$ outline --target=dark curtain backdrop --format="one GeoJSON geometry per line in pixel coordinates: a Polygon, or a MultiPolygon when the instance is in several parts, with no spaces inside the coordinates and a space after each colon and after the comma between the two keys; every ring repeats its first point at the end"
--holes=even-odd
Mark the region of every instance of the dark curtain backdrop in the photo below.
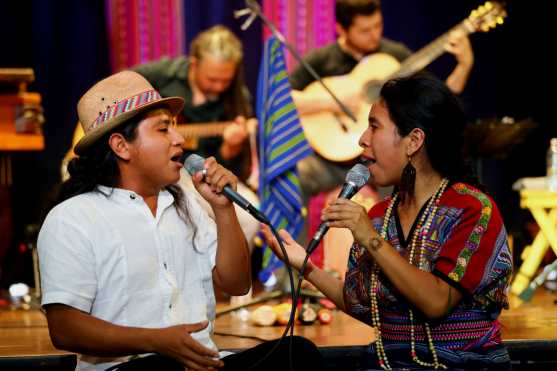
{"type": "MultiPolygon", "coordinates": [[[[105,17],[105,2],[97,0],[59,0],[55,1],[22,0],[0,2],[0,33],[4,35],[0,55],[0,67],[31,67],[35,69],[36,81],[29,86],[29,90],[39,92],[42,96],[46,122],[44,126],[45,150],[40,153],[13,154],[14,181],[12,189],[12,199],[14,226],[14,235],[11,248],[0,270],[0,289],[15,281],[32,282],[32,274],[30,254],[18,248],[25,239],[25,226],[34,223],[40,223],[46,210],[50,207],[57,186],[60,180],[60,162],[71,144],[72,135],[77,121],[76,104],[82,94],[97,81],[110,74],[109,53],[105,17]]],[[[237,0],[183,0],[186,23],[186,41],[190,40],[200,31],[213,25],[221,23],[231,27],[245,44],[246,64],[246,77],[250,88],[256,89],[257,73],[262,46],[260,41],[261,27],[258,23],[253,24],[248,31],[242,32],[233,17],[233,10],[243,8],[243,1],[237,0]]]]}
{"type": "MultiPolygon", "coordinates": [[[[13,246],[5,263],[0,283],[3,287],[17,279],[31,282],[31,263],[29,257],[18,252],[17,245],[23,240],[24,225],[39,222],[59,178],[60,161],[69,146],[77,118],[75,108],[78,99],[93,83],[110,73],[105,18],[104,0],[60,1],[21,0],[0,2],[0,32],[3,36],[0,55],[0,67],[34,67],[37,80],[29,88],[42,94],[46,120],[44,131],[47,146],[41,154],[14,154],[13,212],[15,225],[13,246]]],[[[540,124],[539,128],[524,139],[524,143],[516,147],[507,160],[487,159],[482,167],[508,223],[513,223],[518,206],[516,195],[510,189],[511,181],[524,176],[542,176],[545,171],[545,153],[550,137],[557,136],[556,127],[550,114],[549,98],[554,88],[546,54],[552,44],[545,44],[549,26],[542,15],[547,13],[542,0],[508,1],[509,16],[505,24],[486,34],[476,34],[471,37],[475,53],[476,63],[468,86],[462,97],[471,119],[509,115],[519,119],[531,117],[540,124]],[[541,90],[542,85],[549,92],[546,99],[541,90]]],[[[451,0],[419,1],[384,0],[385,35],[405,43],[414,50],[419,49],[468,15],[471,9],[479,5],[480,1],[451,0]]],[[[233,18],[233,10],[243,8],[243,0],[185,0],[186,40],[190,39],[201,30],[218,23],[223,23],[233,28],[245,43],[246,63],[246,76],[250,89],[254,92],[262,47],[260,22],[255,22],[246,33],[239,29],[240,23],[233,18]]],[[[440,77],[445,78],[453,66],[452,58],[446,54],[428,68],[440,77]]]]}
{"type": "MultiPolygon", "coordinates": [[[[508,229],[521,229],[525,217],[529,218],[529,213],[519,211],[519,194],[511,189],[511,184],[520,177],[545,175],[545,155],[551,137],[557,136],[557,127],[550,116],[549,95],[542,93],[544,84],[550,93],[554,90],[553,73],[548,56],[550,25],[548,10],[543,0],[511,0],[506,2],[508,16],[503,24],[486,33],[474,33],[470,37],[475,54],[475,64],[466,89],[461,96],[471,122],[487,118],[509,116],[519,120],[530,117],[539,124],[539,128],[523,137],[524,141],[512,148],[509,155],[503,159],[491,157],[479,159],[476,163],[482,181],[499,204],[508,229]]],[[[406,1],[384,0],[382,4],[385,18],[385,36],[404,41],[412,50],[417,50],[469,15],[471,10],[482,4],[482,0],[420,1],[406,1]]],[[[452,55],[445,54],[427,68],[443,79],[448,75],[454,65],[452,55]]]]}
{"type": "Polygon", "coordinates": [[[79,96],[95,81],[109,73],[103,2],[94,0],[82,1],[55,1],[21,0],[0,2],[0,32],[3,36],[0,59],[0,67],[33,67],[37,80],[29,86],[29,90],[39,92],[42,98],[45,115],[44,135],[45,139],[45,150],[40,153],[22,153],[13,155],[13,174],[12,201],[14,225],[14,236],[11,249],[4,261],[0,284],[4,287],[15,281],[32,282],[32,265],[29,252],[18,248],[25,239],[25,227],[32,223],[38,223],[44,211],[51,201],[53,191],[59,180],[60,162],[70,144],[77,119],[75,107],[79,96]]]}

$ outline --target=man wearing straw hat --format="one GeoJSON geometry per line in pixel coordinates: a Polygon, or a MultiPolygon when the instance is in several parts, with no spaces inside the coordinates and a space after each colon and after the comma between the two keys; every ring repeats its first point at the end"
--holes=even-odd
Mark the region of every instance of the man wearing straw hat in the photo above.
{"type": "Polygon", "coordinates": [[[223,366],[210,336],[215,308],[213,282],[231,295],[244,295],[250,287],[251,279],[249,251],[232,205],[220,192],[226,184],[236,188],[237,178],[212,158],[205,160],[206,175],[196,174],[193,178],[195,188],[210,205],[215,216],[214,221],[200,208],[194,196],[175,185],[180,176],[183,139],[173,126],[173,117],[183,108],[183,99],[176,97],[163,98],[141,75],[131,71],[123,71],[102,80],[85,93],[77,105],[78,115],[85,134],[75,147],[76,156],[69,164],[70,178],[63,184],[57,205],[49,213],[41,229],[38,244],[43,291],[42,304],[46,311],[51,338],[55,347],[79,353],[77,370],[103,370],[126,361],[134,354],[159,353],[157,366],[166,369],[213,369],[223,366]]]}
{"type": "MultiPolygon", "coordinates": [[[[188,124],[195,123],[211,128],[210,123],[228,122],[221,134],[204,138],[188,137],[188,148],[194,148],[197,153],[204,157],[214,156],[219,162],[239,177],[238,192],[255,205],[259,203],[257,196],[248,186],[248,176],[256,180],[255,174],[250,174],[256,165],[255,154],[255,127],[258,123],[253,117],[250,94],[245,83],[243,68],[243,50],[241,41],[231,30],[220,24],[198,33],[190,45],[190,54],[171,58],[165,57],[159,60],[135,66],[134,70],[146,78],[163,96],[178,96],[184,98],[185,103],[183,108],[179,113],[179,121],[188,124]]],[[[240,224],[251,248],[253,240],[259,228],[259,223],[241,208],[236,208],[240,224]]],[[[191,187],[189,175],[183,174],[181,179],[183,186],[191,187]]],[[[210,208],[203,199],[198,199],[201,205],[212,215],[210,208]]]]}

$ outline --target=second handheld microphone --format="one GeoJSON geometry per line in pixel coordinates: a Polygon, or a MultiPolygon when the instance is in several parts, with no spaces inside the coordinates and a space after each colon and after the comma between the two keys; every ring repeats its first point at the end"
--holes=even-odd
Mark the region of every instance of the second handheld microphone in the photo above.
{"type": "MultiPolygon", "coordinates": [[[[346,175],[345,182],[339,195],[338,198],[350,199],[366,184],[370,177],[370,173],[367,167],[361,164],[355,164],[346,175]]],[[[309,256],[317,247],[319,243],[329,228],[325,222],[322,222],[314,235],[307,248],[306,251],[309,256]]]]}

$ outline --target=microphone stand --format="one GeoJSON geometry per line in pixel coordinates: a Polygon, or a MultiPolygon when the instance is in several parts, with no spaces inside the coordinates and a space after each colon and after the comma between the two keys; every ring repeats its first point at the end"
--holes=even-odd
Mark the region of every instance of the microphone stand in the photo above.
{"type": "Polygon", "coordinates": [[[273,35],[284,45],[295,58],[315,80],[319,82],[320,84],[334,100],[340,108],[353,122],[357,122],[356,118],[349,108],[335,95],[311,66],[304,60],[293,46],[287,42],[285,37],[263,13],[259,4],[254,0],[246,0],[247,8],[235,11],[233,17],[238,18],[250,14],[240,28],[245,31],[258,16],[270,30],[273,35]]]}
{"type": "MultiPolygon", "coordinates": [[[[315,80],[319,82],[322,86],[334,100],[345,114],[354,122],[357,122],[357,119],[347,106],[334,94],[317,73],[301,56],[293,46],[287,42],[285,37],[267,17],[263,13],[260,6],[256,0],[246,0],[246,8],[234,11],[234,18],[238,19],[245,16],[248,16],[241,26],[242,31],[246,31],[258,16],[269,29],[272,33],[289,51],[295,58],[308,72],[315,80]]],[[[295,294],[293,289],[291,286],[291,294],[295,294]]],[[[308,296],[314,296],[310,293],[307,293],[308,296]]],[[[273,229],[270,223],[268,225],[273,229]]],[[[340,124],[344,127],[343,123],[340,124]]]]}
{"type": "MultiPolygon", "coordinates": [[[[254,0],[246,0],[247,8],[239,10],[234,12],[234,17],[239,18],[243,16],[249,15],[240,28],[245,31],[254,21],[258,16],[269,29],[272,33],[289,51],[295,58],[325,90],[330,95],[340,108],[353,122],[357,122],[356,117],[348,108],[330,89],[316,72],[286,40],[286,39],[269,19],[262,13],[260,5],[254,0]]],[[[303,278],[303,273],[307,264],[310,254],[311,253],[307,253],[300,274],[297,287],[294,286],[294,281],[289,263],[286,264],[289,275],[292,301],[292,306],[289,321],[282,335],[273,348],[252,366],[248,369],[251,370],[263,363],[278,347],[286,335],[290,332],[289,351],[289,359],[290,371],[293,371],[292,346],[292,340],[295,321],[296,306],[301,293],[301,285],[303,278]]],[[[279,237],[270,223],[271,229],[281,246],[281,250],[285,251],[279,237]]],[[[344,129],[346,126],[341,123],[344,129]]]]}

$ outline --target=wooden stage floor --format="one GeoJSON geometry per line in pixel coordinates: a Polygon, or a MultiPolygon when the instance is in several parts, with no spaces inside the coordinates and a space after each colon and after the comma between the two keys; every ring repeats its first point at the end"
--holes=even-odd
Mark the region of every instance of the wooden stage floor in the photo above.
{"type": "MultiPolygon", "coordinates": [[[[539,288],[531,301],[521,303],[515,298],[511,298],[512,307],[501,315],[502,328],[504,340],[509,346],[509,350],[519,351],[529,355],[533,354],[537,351],[550,352],[550,357],[557,359],[557,294],[539,288]],[[538,350],[532,348],[538,346],[538,350]]],[[[62,360],[75,362],[72,354],[56,350],[50,342],[45,316],[39,309],[25,311],[21,310],[0,310],[0,369],[5,369],[3,365],[16,365],[26,360],[32,365],[34,360],[41,360],[42,364],[58,364],[62,360]]],[[[331,349],[364,346],[374,340],[374,332],[372,328],[355,320],[340,312],[335,312],[333,322],[328,325],[296,325],[295,333],[309,338],[322,348],[331,349]]],[[[217,318],[215,329],[219,333],[244,335],[268,340],[279,337],[283,331],[283,326],[259,327],[232,319],[231,314],[223,314],[217,318]]],[[[214,339],[220,349],[239,349],[246,348],[259,344],[259,340],[243,337],[215,335],[214,339]]],[[[26,369],[9,367],[11,369],[26,369]]]]}

